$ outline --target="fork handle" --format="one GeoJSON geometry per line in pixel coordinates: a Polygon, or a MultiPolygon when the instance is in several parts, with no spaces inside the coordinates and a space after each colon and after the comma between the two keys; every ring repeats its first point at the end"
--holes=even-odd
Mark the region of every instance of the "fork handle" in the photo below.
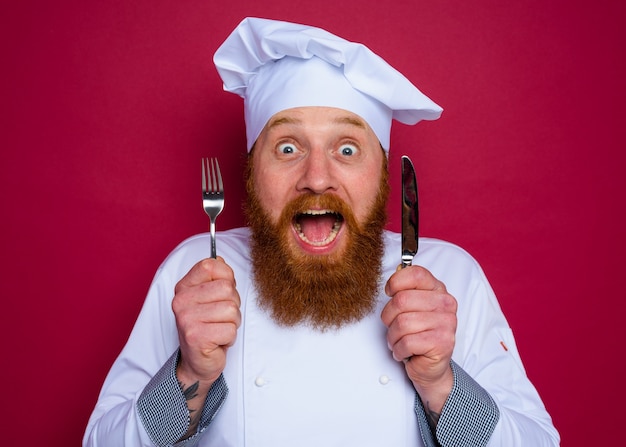
{"type": "Polygon", "coordinates": [[[211,247],[211,257],[215,259],[217,255],[216,250],[216,228],[215,224],[212,220],[210,223],[211,247]]]}

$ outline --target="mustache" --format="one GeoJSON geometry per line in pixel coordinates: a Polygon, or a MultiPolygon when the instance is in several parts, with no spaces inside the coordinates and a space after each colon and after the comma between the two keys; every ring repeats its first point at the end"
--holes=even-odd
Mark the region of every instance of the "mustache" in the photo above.
{"type": "Polygon", "coordinates": [[[330,193],[322,194],[306,193],[291,200],[286,204],[281,213],[278,224],[278,228],[283,228],[288,225],[291,225],[294,220],[300,215],[312,210],[322,210],[339,215],[349,227],[358,227],[358,224],[350,206],[346,202],[336,195],[330,193]]]}

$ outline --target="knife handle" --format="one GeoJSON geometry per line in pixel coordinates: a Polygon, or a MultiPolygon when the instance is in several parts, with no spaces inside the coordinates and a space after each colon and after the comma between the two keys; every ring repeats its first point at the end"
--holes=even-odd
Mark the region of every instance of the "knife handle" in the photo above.
{"type": "Polygon", "coordinates": [[[412,255],[403,255],[402,258],[401,267],[404,268],[412,265],[413,257],[412,255]]]}

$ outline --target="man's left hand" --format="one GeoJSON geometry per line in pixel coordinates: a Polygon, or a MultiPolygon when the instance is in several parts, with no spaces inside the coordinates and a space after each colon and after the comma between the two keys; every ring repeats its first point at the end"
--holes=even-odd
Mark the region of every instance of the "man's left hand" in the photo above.
{"type": "Polygon", "coordinates": [[[448,293],[444,284],[438,280],[425,268],[418,266],[411,266],[394,272],[385,286],[385,293],[391,298],[384,308],[381,315],[382,321],[388,327],[387,341],[395,360],[404,361],[407,374],[428,410],[439,413],[452,388],[453,378],[450,362],[455,343],[457,301],[448,293]]]}

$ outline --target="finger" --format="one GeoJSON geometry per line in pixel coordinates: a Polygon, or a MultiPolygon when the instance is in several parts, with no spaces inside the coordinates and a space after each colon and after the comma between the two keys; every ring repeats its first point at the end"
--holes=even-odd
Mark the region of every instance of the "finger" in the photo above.
{"type": "MultiPolygon", "coordinates": [[[[442,345],[447,345],[454,337],[456,330],[457,320],[455,314],[445,313],[429,313],[418,312],[412,313],[400,314],[392,323],[388,328],[387,335],[388,346],[392,347],[401,342],[402,340],[407,341],[406,337],[416,335],[432,341],[436,341],[442,345]]],[[[411,354],[418,354],[418,352],[414,352],[411,354]]]]}
{"type": "Polygon", "coordinates": [[[185,334],[188,344],[193,345],[197,345],[204,354],[210,354],[211,351],[218,347],[229,347],[233,345],[236,339],[238,326],[231,322],[224,322],[222,323],[215,323],[208,325],[202,325],[197,328],[197,332],[185,334]]]}
{"type": "Polygon", "coordinates": [[[433,329],[433,324],[431,316],[426,313],[412,312],[414,313],[400,313],[388,326],[386,339],[387,337],[388,346],[392,347],[398,343],[400,339],[406,335],[424,332],[433,329]]]}
{"type": "Polygon", "coordinates": [[[209,282],[202,283],[186,290],[186,292],[192,295],[198,303],[225,301],[234,301],[239,307],[240,303],[240,297],[236,288],[234,281],[227,279],[215,279],[209,282]]]}
{"type": "Polygon", "coordinates": [[[414,356],[423,356],[437,361],[442,358],[450,357],[455,345],[455,335],[453,331],[447,330],[439,327],[412,333],[407,333],[399,337],[395,342],[390,344],[394,359],[401,360],[414,356]]]}
{"type": "Polygon", "coordinates": [[[174,311],[178,326],[191,326],[195,324],[205,324],[227,322],[231,322],[239,326],[241,322],[241,312],[238,303],[233,300],[221,300],[202,303],[187,306],[183,308],[179,307],[175,307],[174,311]]]}
{"type": "Polygon", "coordinates": [[[398,339],[395,343],[391,344],[392,357],[397,361],[403,361],[415,356],[431,356],[437,347],[436,341],[436,336],[432,330],[428,330],[420,332],[407,334],[398,339]]]}
{"type": "Polygon", "coordinates": [[[417,312],[432,313],[436,312],[453,313],[455,314],[457,309],[457,303],[454,298],[443,290],[432,291],[414,290],[402,290],[393,295],[384,307],[381,313],[381,318],[387,327],[401,314],[417,312]]]}
{"type": "Polygon", "coordinates": [[[234,274],[231,268],[224,262],[223,258],[219,257],[215,259],[211,258],[204,259],[195,264],[187,274],[178,282],[177,287],[192,287],[199,284],[219,279],[228,279],[234,281],[234,274]]]}
{"type": "Polygon", "coordinates": [[[211,321],[203,321],[189,317],[189,315],[183,315],[177,323],[179,338],[182,347],[186,347],[185,351],[190,350],[200,352],[206,356],[210,355],[212,351],[219,347],[227,347],[232,345],[236,338],[238,329],[241,323],[241,318],[238,311],[223,309],[222,311],[212,312],[213,315],[219,314],[223,317],[219,320],[213,316],[207,319],[211,321]]]}
{"type": "Polygon", "coordinates": [[[231,300],[223,301],[211,303],[201,306],[196,307],[197,311],[196,318],[200,323],[210,324],[227,323],[233,323],[237,327],[239,327],[241,323],[241,312],[238,304],[231,300]]]}
{"type": "Polygon", "coordinates": [[[389,296],[395,295],[398,291],[410,289],[421,290],[445,290],[445,285],[434,277],[430,271],[420,266],[410,266],[397,271],[390,277],[385,286],[385,293],[389,296]]]}
{"type": "Polygon", "coordinates": [[[232,309],[232,312],[240,312],[241,301],[234,282],[226,280],[216,280],[209,282],[200,284],[193,287],[178,287],[175,295],[172,301],[172,309],[179,323],[183,323],[182,318],[188,319],[195,318],[196,320],[207,319],[200,316],[207,314],[218,320],[222,318],[218,315],[213,315],[217,309],[232,309]]]}

